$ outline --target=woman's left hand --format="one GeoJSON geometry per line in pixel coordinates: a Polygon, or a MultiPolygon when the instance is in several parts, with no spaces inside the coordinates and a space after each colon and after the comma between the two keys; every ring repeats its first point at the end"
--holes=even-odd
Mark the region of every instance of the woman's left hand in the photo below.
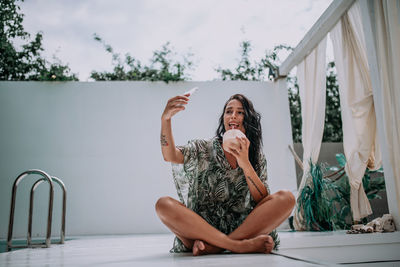
{"type": "Polygon", "coordinates": [[[240,145],[239,149],[231,149],[230,153],[234,155],[236,159],[239,166],[240,167],[243,169],[248,166],[251,165],[249,159],[249,151],[250,141],[245,137],[236,137],[236,138],[240,145]]]}

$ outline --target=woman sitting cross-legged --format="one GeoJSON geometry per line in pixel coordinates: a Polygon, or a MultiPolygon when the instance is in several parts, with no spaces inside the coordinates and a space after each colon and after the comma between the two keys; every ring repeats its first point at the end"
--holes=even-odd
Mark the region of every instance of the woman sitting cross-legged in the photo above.
{"type": "Polygon", "coordinates": [[[190,140],[186,146],[175,146],[171,125],[171,118],[177,113],[184,109],[189,100],[189,95],[177,96],[169,99],[161,118],[161,149],[165,161],[173,163],[173,175],[180,202],[170,197],[161,197],[156,204],[156,211],[160,219],[176,236],[171,252],[183,252],[192,251],[193,255],[199,255],[217,253],[227,250],[236,253],[270,253],[277,243],[277,235],[274,229],[278,227],[284,220],[288,218],[295,204],[295,199],[292,193],[282,190],[270,195],[267,179],[267,166],[265,157],[262,151],[262,136],[260,120],[260,114],[256,112],[251,101],[241,94],[237,94],[230,97],[224,106],[215,137],[209,140],[190,140]],[[240,134],[223,141],[223,137],[226,132],[235,133],[238,129],[240,134]]]}

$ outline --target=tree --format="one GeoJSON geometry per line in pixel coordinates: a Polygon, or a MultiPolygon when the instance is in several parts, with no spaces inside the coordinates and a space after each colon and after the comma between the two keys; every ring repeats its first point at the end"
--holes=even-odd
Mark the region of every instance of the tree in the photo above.
{"type": "Polygon", "coordinates": [[[125,58],[122,60],[120,54],[115,52],[111,46],[107,44],[96,34],[94,34],[94,39],[99,42],[102,43],[106,51],[112,55],[112,64],[114,67],[112,72],[104,72],[92,71],[90,77],[97,81],[127,80],[140,81],[163,81],[168,83],[170,81],[179,81],[188,80],[189,78],[187,71],[192,69],[193,65],[192,61],[190,60],[191,54],[185,55],[183,58],[183,62],[177,61],[173,58],[177,55],[173,51],[168,42],[162,46],[161,50],[154,51],[149,66],[144,65],[138,60],[131,56],[129,53],[125,54],[125,58]]]}
{"type": "Polygon", "coordinates": [[[287,81],[289,85],[288,92],[289,104],[291,121],[292,129],[292,136],[293,142],[301,143],[302,141],[302,125],[301,108],[301,104],[298,84],[297,82],[297,78],[295,77],[288,76],[287,81]]]}
{"type": "Polygon", "coordinates": [[[24,30],[22,23],[24,15],[20,11],[20,6],[17,4],[18,0],[1,0],[0,5],[0,80],[34,80],[38,81],[55,80],[78,80],[75,74],[71,74],[68,65],[63,65],[58,59],[52,63],[46,60],[40,53],[44,50],[42,44],[43,34],[39,31],[31,41],[30,34],[24,30]],[[19,50],[14,44],[17,39],[28,42],[23,44],[19,50]]]}
{"type": "MultiPolygon", "coordinates": [[[[221,76],[221,80],[241,80],[264,81],[268,79],[267,74],[270,70],[274,70],[281,64],[280,53],[284,51],[288,52],[294,50],[290,46],[284,45],[275,46],[272,51],[266,51],[265,56],[258,61],[250,62],[251,43],[248,41],[244,41],[240,44],[241,50],[241,58],[238,63],[238,65],[234,70],[218,68],[216,70],[221,76]]],[[[336,71],[334,62],[329,62],[327,71],[326,94],[326,114],[323,138],[322,142],[342,142],[342,126],[340,108],[340,102],[338,90],[338,85],[336,75],[336,71]]],[[[298,85],[296,77],[290,76],[286,78],[288,86],[288,93],[290,108],[290,112],[292,128],[292,137],[294,142],[301,142],[301,128],[302,124],[301,113],[301,104],[298,85]]]]}
{"type": "Polygon", "coordinates": [[[336,68],[334,62],[329,62],[328,67],[326,81],[326,105],[325,124],[323,138],[322,142],[342,142],[343,140],[341,113],[339,93],[339,87],[336,74],[336,68]]]}
{"type": "Polygon", "coordinates": [[[263,81],[269,79],[270,71],[276,70],[279,64],[279,58],[278,54],[283,50],[291,51],[293,50],[290,46],[282,45],[275,46],[272,51],[267,51],[264,57],[258,62],[250,62],[251,42],[249,41],[244,41],[240,44],[241,50],[241,58],[238,63],[238,65],[233,71],[229,69],[223,69],[219,66],[216,70],[221,76],[222,80],[240,80],[263,81]]]}

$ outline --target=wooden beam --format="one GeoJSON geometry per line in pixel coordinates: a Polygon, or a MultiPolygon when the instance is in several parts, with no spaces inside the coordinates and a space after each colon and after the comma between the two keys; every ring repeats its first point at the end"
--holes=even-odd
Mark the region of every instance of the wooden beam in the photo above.
{"type": "Polygon", "coordinates": [[[355,0],[335,0],[325,11],[320,17],[317,21],[307,33],[294,50],[282,64],[279,68],[278,73],[278,77],[283,77],[287,76],[291,69],[300,63],[319,43],[328,33],[336,24],[345,12],[351,7],[355,0]]]}

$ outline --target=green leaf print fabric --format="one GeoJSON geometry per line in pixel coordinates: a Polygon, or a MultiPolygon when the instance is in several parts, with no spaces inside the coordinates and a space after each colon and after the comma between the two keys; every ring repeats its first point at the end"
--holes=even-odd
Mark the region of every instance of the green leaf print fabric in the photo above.
{"type": "MultiPolygon", "coordinates": [[[[217,137],[209,140],[195,140],[189,141],[187,145],[177,147],[184,155],[184,164],[172,164],[172,172],[174,181],[180,201],[187,207],[197,213],[210,224],[225,234],[229,234],[240,225],[256,205],[249,191],[244,174],[241,168],[232,169],[225,156],[221,145],[217,137]]],[[[267,165],[265,156],[261,153],[259,165],[255,168],[257,173],[269,192],[270,192],[267,182],[267,165]]],[[[187,252],[189,251],[178,238],[175,238],[173,247],[170,252],[187,252]]],[[[275,232],[271,234],[277,244],[277,236],[275,232]]]]}

